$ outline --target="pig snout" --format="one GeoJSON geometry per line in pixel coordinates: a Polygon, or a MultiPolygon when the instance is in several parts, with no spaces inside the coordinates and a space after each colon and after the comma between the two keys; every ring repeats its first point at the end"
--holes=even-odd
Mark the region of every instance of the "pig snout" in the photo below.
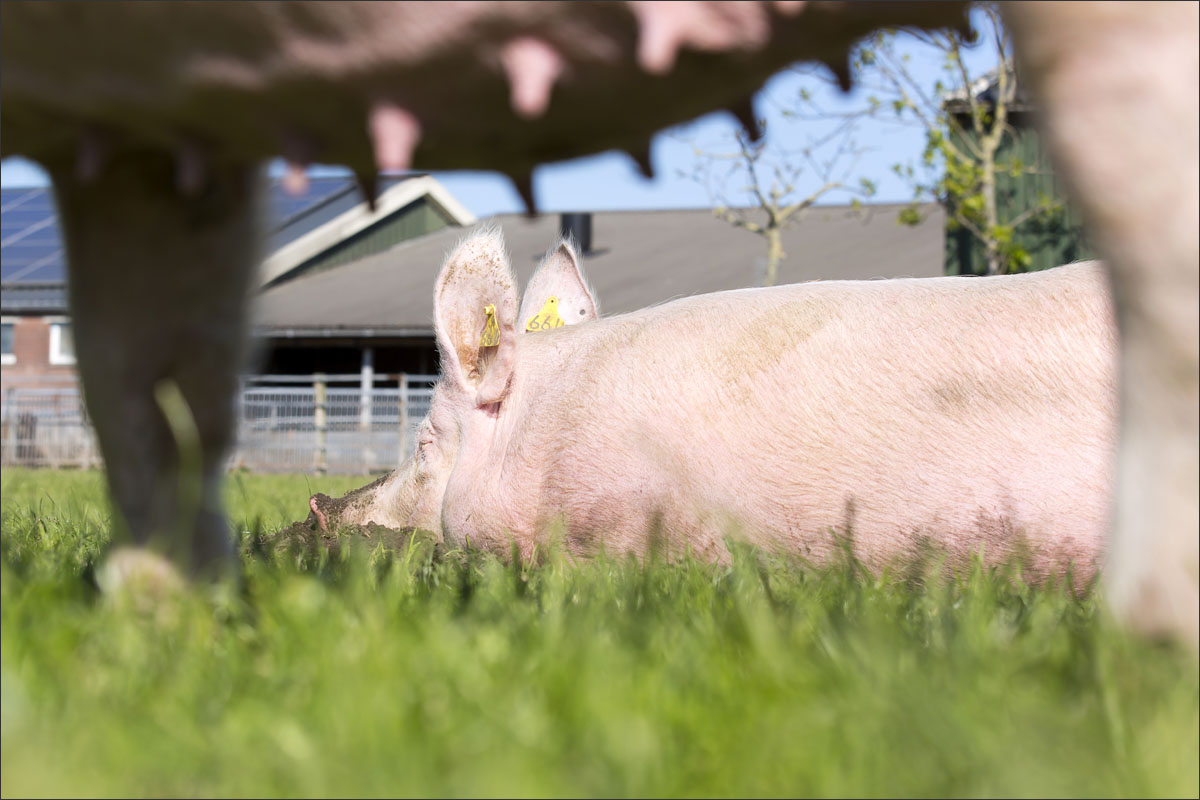
{"type": "Polygon", "coordinates": [[[380,546],[393,551],[402,551],[416,543],[433,548],[431,552],[436,552],[439,546],[438,537],[405,524],[403,519],[380,517],[384,524],[374,521],[381,509],[371,510],[381,480],[337,498],[321,493],[311,495],[308,502],[309,513],[306,518],[260,539],[258,546],[263,550],[286,551],[296,548],[311,555],[324,551],[337,555],[347,546],[372,548],[380,546]]]}

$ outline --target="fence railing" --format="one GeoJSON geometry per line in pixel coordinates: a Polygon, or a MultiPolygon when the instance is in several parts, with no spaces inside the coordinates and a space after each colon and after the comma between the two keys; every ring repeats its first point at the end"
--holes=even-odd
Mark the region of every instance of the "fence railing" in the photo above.
{"type": "MultiPolygon", "coordinates": [[[[364,473],[392,468],[409,455],[415,426],[426,416],[436,375],[377,375],[378,381],[396,385],[363,387],[360,375],[356,375],[252,376],[243,377],[236,401],[236,445],[228,463],[230,468],[267,472],[300,471],[364,473]]],[[[47,467],[94,467],[102,463],[96,440],[78,385],[6,386],[0,396],[0,464],[47,467]]]]}

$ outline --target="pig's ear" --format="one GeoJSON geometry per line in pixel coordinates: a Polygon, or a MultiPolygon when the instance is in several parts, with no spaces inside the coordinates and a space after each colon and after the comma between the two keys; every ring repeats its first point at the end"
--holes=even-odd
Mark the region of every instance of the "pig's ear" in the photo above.
{"type": "Polygon", "coordinates": [[[434,323],[445,378],[481,406],[500,402],[507,392],[515,355],[515,325],[517,310],[517,293],[502,235],[498,229],[485,229],[474,233],[457,247],[445,261],[435,286],[434,299],[434,323]]]}
{"type": "Polygon", "coordinates": [[[579,265],[579,259],[571,241],[565,240],[549,253],[531,279],[525,291],[518,320],[523,330],[531,332],[564,324],[568,325],[595,320],[598,316],[598,304],[593,293],[587,285],[579,265]]]}

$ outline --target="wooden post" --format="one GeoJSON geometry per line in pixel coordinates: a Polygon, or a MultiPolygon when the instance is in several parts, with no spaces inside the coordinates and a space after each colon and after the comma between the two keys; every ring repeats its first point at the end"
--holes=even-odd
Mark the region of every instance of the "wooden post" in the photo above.
{"type": "Polygon", "coordinates": [[[79,415],[80,423],[77,435],[79,444],[79,456],[77,466],[81,471],[89,466],[91,445],[91,432],[87,419],[81,392],[76,388],[74,399],[74,406],[79,415]]]}
{"type": "Polygon", "coordinates": [[[46,459],[51,469],[58,469],[60,465],[60,456],[63,445],[62,428],[62,396],[57,393],[52,395],[53,401],[51,416],[52,421],[49,431],[49,435],[44,437],[46,441],[46,459]]]}
{"type": "Polygon", "coordinates": [[[408,375],[402,372],[399,376],[399,456],[396,464],[401,464],[405,462],[410,454],[408,438],[408,375]]]}
{"type": "Polygon", "coordinates": [[[16,422],[14,408],[15,387],[9,387],[5,392],[5,399],[3,419],[6,426],[6,438],[3,462],[8,463],[14,463],[16,455],[16,422]]]}
{"type": "Polygon", "coordinates": [[[372,393],[374,378],[374,348],[365,346],[362,351],[360,393],[360,429],[365,431],[370,429],[372,412],[372,393]]]}
{"type": "Polygon", "coordinates": [[[372,432],[372,413],[374,373],[374,351],[372,347],[363,347],[362,352],[360,379],[360,409],[359,428],[363,443],[362,450],[361,469],[364,474],[369,473],[375,467],[376,455],[374,447],[374,436],[372,432]]]}
{"type": "Polygon", "coordinates": [[[315,373],[314,378],[314,423],[316,443],[316,460],[315,469],[318,474],[325,474],[327,466],[326,461],[327,456],[326,449],[327,407],[326,405],[327,387],[324,373],[315,373]]]}

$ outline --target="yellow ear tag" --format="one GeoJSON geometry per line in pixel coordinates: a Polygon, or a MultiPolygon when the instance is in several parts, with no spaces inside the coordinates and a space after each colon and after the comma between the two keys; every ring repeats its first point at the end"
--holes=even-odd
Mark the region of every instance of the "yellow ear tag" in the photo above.
{"type": "Polygon", "coordinates": [[[500,340],[495,308],[491,303],[485,307],[484,311],[487,317],[486,324],[479,342],[479,347],[486,347],[498,345],[500,340]]]}
{"type": "Polygon", "coordinates": [[[554,296],[549,296],[540,311],[528,320],[525,329],[528,332],[542,331],[564,326],[566,322],[557,314],[557,304],[558,298],[554,296]]]}

